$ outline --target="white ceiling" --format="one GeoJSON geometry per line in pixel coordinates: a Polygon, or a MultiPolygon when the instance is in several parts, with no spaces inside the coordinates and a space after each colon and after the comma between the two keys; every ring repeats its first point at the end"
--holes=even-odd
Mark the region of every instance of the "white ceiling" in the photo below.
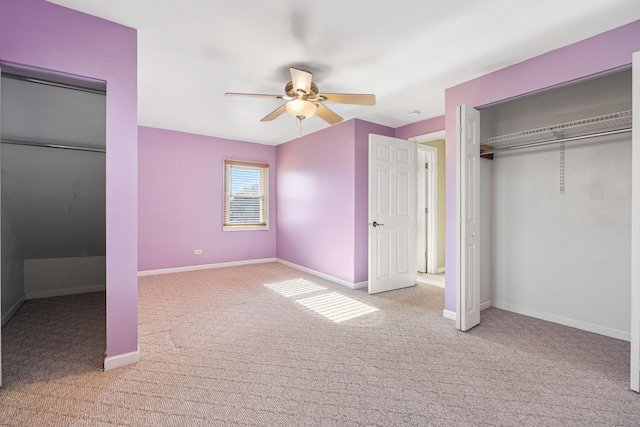
{"type": "MultiPolygon", "coordinates": [[[[283,94],[285,84],[289,79],[288,66],[295,65],[312,72],[321,92],[375,93],[377,106],[327,105],[345,119],[358,118],[389,126],[396,127],[444,114],[444,89],[557,48],[640,19],[640,0],[405,0],[393,1],[371,0],[179,0],[49,0],[56,3],[138,29],[138,80],[139,124],[149,126],[274,145],[297,138],[296,119],[285,114],[271,122],[259,122],[262,118],[282,104],[280,100],[224,97],[224,91],[283,94]],[[417,116],[407,115],[415,110],[422,112],[417,116]]],[[[303,135],[329,126],[319,117],[313,117],[302,123],[303,135]]]]}

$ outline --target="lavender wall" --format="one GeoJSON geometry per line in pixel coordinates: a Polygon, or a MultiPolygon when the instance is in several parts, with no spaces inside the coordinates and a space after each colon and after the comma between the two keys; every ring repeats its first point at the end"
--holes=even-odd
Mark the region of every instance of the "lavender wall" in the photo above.
{"type": "Polygon", "coordinates": [[[368,134],[372,132],[393,136],[393,129],[359,120],[351,120],[304,137],[277,146],[278,180],[278,217],[277,254],[278,258],[312,269],[351,283],[357,283],[367,280],[367,248],[368,134]]]}
{"type": "Polygon", "coordinates": [[[278,169],[277,178],[277,204],[278,208],[277,227],[277,258],[330,275],[349,282],[354,282],[354,271],[355,163],[354,138],[355,121],[351,120],[291,141],[276,147],[278,169]]]}
{"type": "Polygon", "coordinates": [[[452,311],[456,310],[456,255],[455,251],[457,235],[456,218],[456,106],[463,104],[479,107],[548,88],[630,65],[633,52],[640,50],[640,20],[582,41],[500,70],[448,89],[445,93],[446,115],[447,208],[446,245],[446,293],[445,308],[452,311]]]}
{"type": "Polygon", "coordinates": [[[395,129],[395,137],[405,139],[434,132],[445,130],[445,116],[443,115],[400,127],[395,129]]]}
{"type": "Polygon", "coordinates": [[[137,93],[137,36],[135,30],[55,5],[42,0],[3,0],[0,4],[0,61],[107,81],[106,160],[107,300],[107,323],[106,352],[111,357],[137,350],[137,93]]]}
{"type": "Polygon", "coordinates": [[[272,258],[276,257],[276,147],[146,127],[139,127],[139,243],[138,262],[140,270],[148,270],[253,259],[272,258]],[[270,163],[270,229],[266,231],[222,231],[223,193],[223,159],[232,159],[270,163]],[[194,249],[203,249],[203,255],[194,255],[194,249]]]}

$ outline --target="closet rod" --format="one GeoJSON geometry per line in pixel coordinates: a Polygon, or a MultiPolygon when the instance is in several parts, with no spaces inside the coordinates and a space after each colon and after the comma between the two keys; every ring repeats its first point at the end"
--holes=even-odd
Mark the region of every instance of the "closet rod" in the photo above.
{"type": "Polygon", "coordinates": [[[0,142],[4,144],[40,147],[61,149],[92,152],[106,153],[106,149],[100,148],[87,147],[58,144],[43,142],[30,141],[18,140],[6,139],[2,139],[0,142]]]}
{"type": "Polygon", "coordinates": [[[39,84],[84,92],[89,93],[101,95],[106,95],[106,90],[102,89],[95,89],[79,85],[68,83],[64,83],[42,78],[31,77],[19,74],[16,74],[8,72],[2,72],[0,76],[14,80],[29,82],[39,84]]]}
{"type": "Polygon", "coordinates": [[[594,137],[613,135],[632,131],[632,128],[623,128],[625,129],[614,130],[597,133],[586,135],[565,138],[554,140],[543,141],[517,145],[509,146],[485,151],[481,151],[481,155],[487,155],[497,153],[503,151],[507,151],[525,148],[561,143],[571,141],[586,139],[594,137]]]}

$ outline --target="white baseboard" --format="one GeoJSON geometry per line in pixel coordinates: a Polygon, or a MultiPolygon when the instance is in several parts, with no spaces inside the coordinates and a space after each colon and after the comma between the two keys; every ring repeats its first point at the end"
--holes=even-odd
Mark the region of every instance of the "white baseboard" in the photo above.
{"type": "Polygon", "coordinates": [[[355,283],[340,279],[333,276],[310,269],[287,261],[278,258],[276,261],[282,264],[290,267],[327,280],[346,287],[350,289],[360,289],[365,287],[368,285],[368,281],[355,283]]]}
{"type": "Polygon", "coordinates": [[[4,326],[8,321],[16,312],[25,301],[26,300],[26,296],[24,293],[20,298],[13,306],[9,308],[5,314],[2,317],[0,326],[4,326]]]}
{"type": "Polygon", "coordinates": [[[354,289],[360,289],[367,288],[368,286],[368,281],[362,281],[364,282],[359,282],[354,284],[354,289]]]}
{"type": "Polygon", "coordinates": [[[439,267],[437,270],[437,272],[438,274],[445,273],[445,267],[439,267]]]}
{"type": "Polygon", "coordinates": [[[445,309],[443,311],[443,317],[449,320],[457,321],[456,320],[456,312],[445,309]]]}
{"type": "Polygon", "coordinates": [[[433,281],[434,282],[424,283],[426,282],[421,282],[419,283],[427,284],[431,286],[434,286],[443,289],[447,288],[446,287],[444,282],[441,283],[433,281]]]}
{"type": "Polygon", "coordinates": [[[492,306],[500,309],[559,324],[618,339],[626,341],[630,341],[630,333],[620,330],[610,328],[603,326],[569,318],[553,314],[532,309],[498,301],[492,301],[492,306]]]}
{"type": "Polygon", "coordinates": [[[252,264],[263,263],[276,262],[276,258],[266,258],[262,259],[257,259],[229,262],[209,264],[196,265],[152,270],[138,271],[138,277],[145,276],[167,274],[184,272],[201,270],[236,266],[252,264]]]}
{"type": "Polygon", "coordinates": [[[136,363],[140,361],[140,354],[138,349],[136,351],[110,357],[105,357],[104,362],[104,371],[114,369],[136,363]]]}
{"type": "Polygon", "coordinates": [[[77,287],[60,289],[43,290],[28,292],[26,295],[26,299],[29,300],[43,298],[72,295],[84,293],[96,292],[105,291],[106,288],[105,285],[98,285],[94,286],[77,287]]]}
{"type": "Polygon", "coordinates": [[[491,307],[492,307],[492,302],[491,300],[487,300],[487,301],[481,303],[480,306],[480,311],[482,311],[491,307]]]}
{"type": "Polygon", "coordinates": [[[630,366],[631,374],[631,390],[640,393],[640,359],[632,358],[630,366]]]}
{"type": "MultiPolygon", "coordinates": [[[[457,315],[455,311],[451,311],[447,309],[443,310],[443,317],[447,319],[455,321],[457,315]]],[[[484,310],[493,306],[491,300],[484,302],[480,304],[480,311],[484,310]]]]}
{"type": "Polygon", "coordinates": [[[349,282],[302,266],[283,260],[275,258],[266,258],[264,259],[244,260],[240,261],[220,263],[188,266],[162,269],[139,271],[138,276],[145,276],[176,273],[217,268],[237,266],[244,265],[261,263],[278,262],[288,266],[322,278],[352,289],[359,289],[368,287],[368,282],[366,281],[355,283],[349,282]]]}

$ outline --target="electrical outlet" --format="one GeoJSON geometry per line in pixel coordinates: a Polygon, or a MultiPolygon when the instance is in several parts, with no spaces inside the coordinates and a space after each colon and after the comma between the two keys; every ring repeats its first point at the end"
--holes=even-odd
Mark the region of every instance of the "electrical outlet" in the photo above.
{"type": "Polygon", "coordinates": [[[246,253],[246,257],[249,258],[251,257],[251,250],[247,250],[246,253]]]}
{"type": "Polygon", "coordinates": [[[202,249],[195,249],[194,252],[195,255],[201,255],[203,253],[202,249]]]}

